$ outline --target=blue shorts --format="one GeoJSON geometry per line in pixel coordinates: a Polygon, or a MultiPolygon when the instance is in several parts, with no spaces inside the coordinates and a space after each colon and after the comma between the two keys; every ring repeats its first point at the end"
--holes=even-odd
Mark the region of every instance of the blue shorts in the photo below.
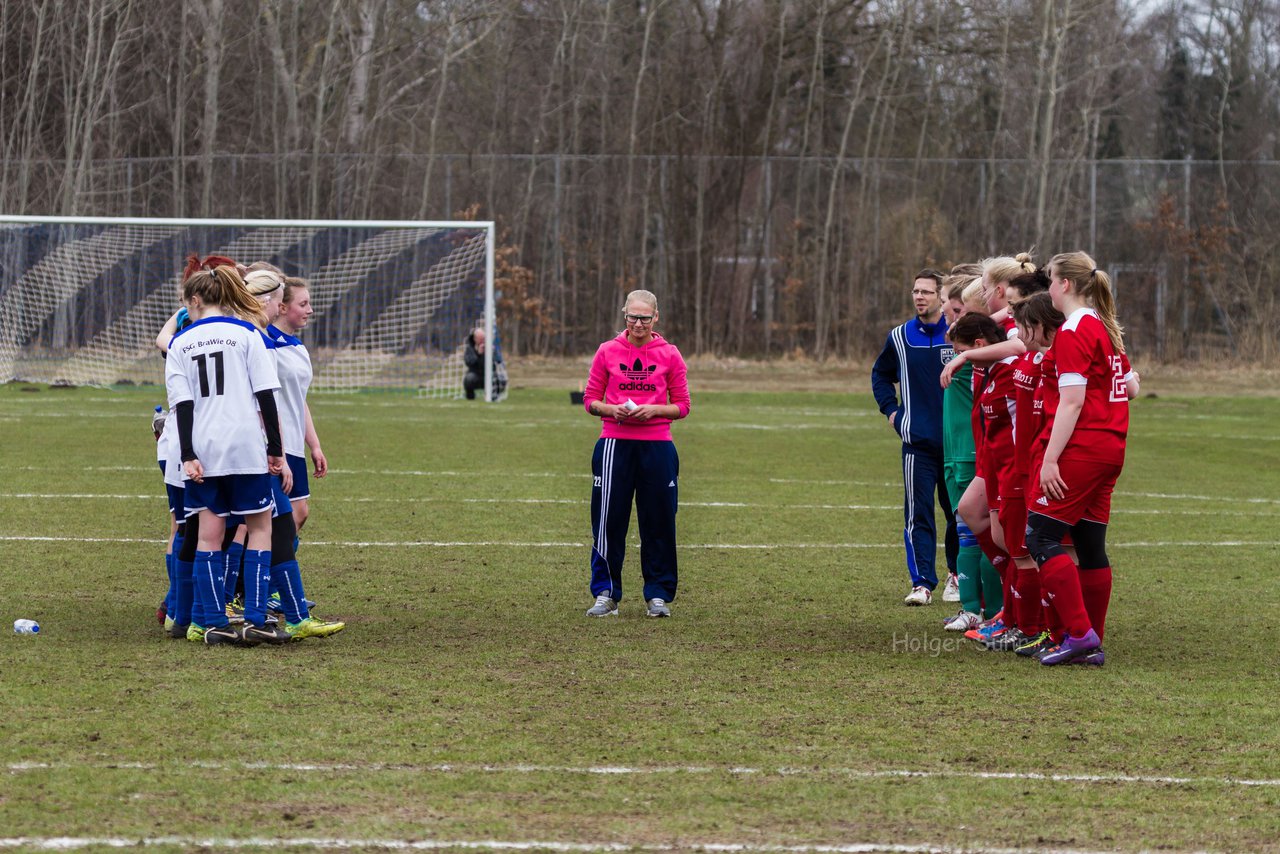
{"type": "MultiPolygon", "coordinates": [[[[169,509],[175,520],[181,520],[185,518],[187,514],[185,509],[184,498],[184,491],[182,487],[178,487],[165,483],[169,509]]],[[[166,461],[160,460],[158,464],[162,474],[166,469],[166,461]]]]}
{"type": "Polygon", "coordinates": [[[202,484],[186,479],[184,491],[186,515],[190,516],[204,510],[208,510],[223,518],[233,514],[244,516],[272,510],[274,506],[272,483],[276,480],[266,473],[250,475],[229,475],[205,478],[202,484]]]}
{"type": "MultiPolygon", "coordinates": [[[[272,518],[283,515],[292,513],[292,507],[289,497],[284,493],[281,482],[281,478],[277,476],[270,476],[274,506],[272,513],[272,518]]],[[[233,527],[244,523],[243,514],[233,514],[228,517],[228,527],[233,527]]]]}
{"type": "Polygon", "coordinates": [[[289,499],[306,499],[310,496],[307,464],[306,459],[300,456],[286,455],[286,462],[293,476],[293,484],[292,489],[288,494],[289,499]]]}
{"type": "Polygon", "coordinates": [[[169,484],[165,484],[170,512],[176,520],[180,521],[186,517],[187,513],[185,506],[184,488],[174,486],[169,484]]]}

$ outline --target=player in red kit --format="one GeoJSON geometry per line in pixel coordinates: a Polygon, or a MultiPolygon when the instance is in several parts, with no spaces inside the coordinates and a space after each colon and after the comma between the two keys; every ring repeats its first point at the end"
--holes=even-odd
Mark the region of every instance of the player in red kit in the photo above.
{"type": "MultiPolygon", "coordinates": [[[[979,473],[984,481],[987,506],[983,509],[1000,545],[1004,546],[1010,538],[1001,513],[1002,498],[1013,489],[1012,474],[1014,464],[1014,430],[1017,417],[1015,398],[1014,367],[1017,357],[1011,355],[992,362],[970,357],[976,371],[982,370],[982,383],[975,393],[975,411],[981,415],[977,423],[983,450],[980,456],[979,473]]],[[[984,315],[970,314],[960,319],[950,333],[957,352],[970,352],[1007,340],[1003,325],[984,315]]],[[[1017,619],[1021,613],[1016,606],[1019,601],[1011,567],[1006,566],[1002,595],[1004,610],[1003,621],[1010,629],[981,640],[991,650],[1013,650],[1030,640],[1017,619]]]]}
{"type": "MultiPolygon", "coordinates": [[[[1046,352],[1065,318],[1053,305],[1049,294],[1039,289],[1012,304],[1012,312],[1019,330],[1019,336],[1029,350],[1014,363],[1015,404],[1014,457],[1008,484],[1002,488],[1000,515],[1008,548],[1015,565],[1015,585],[1018,592],[1016,625],[1030,640],[1014,648],[1019,655],[1031,657],[1042,648],[1051,646],[1037,565],[1028,552],[1025,540],[1027,517],[1026,497],[1031,471],[1039,471],[1039,458],[1048,439],[1048,430],[1038,444],[1044,422],[1043,411],[1042,372],[1046,352]]],[[[1045,273],[1043,282],[1047,287],[1048,277],[1045,273]]]]}
{"type": "Polygon", "coordinates": [[[1044,383],[1057,385],[1056,409],[1045,411],[1052,423],[1037,477],[1033,474],[1028,501],[1027,547],[1039,566],[1041,586],[1065,633],[1060,645],[1039,655],[1042,665],[1060,665],[1086,658],[1099,665],[1105,661],[1101,649],[1113,577],[1105,546],[1112,491],[1123,466],[1129,419],[1128,400],[1137,387],[1125,354],[1109,278],[1083,251],[1055,255],[1049,265],[1052,304],[1067,317],[1052,345],[1053,376],[1044,373],[1044,383]],[[1078,567],[1061,545],[1069,531],[1078,553],[1078,567]]]}

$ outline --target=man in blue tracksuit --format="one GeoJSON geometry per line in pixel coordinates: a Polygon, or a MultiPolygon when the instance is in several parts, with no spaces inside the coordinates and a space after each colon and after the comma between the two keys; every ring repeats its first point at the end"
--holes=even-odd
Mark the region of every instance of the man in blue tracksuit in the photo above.
{"type": "Polygon", "coordinates": [[[933,270],[922,270],[914,279],[912,295],[916,316],[892,330],[872,369],[872,390],[879,408],[902,439],[904,489],[904,543],[912,590],[905,600],[908,605],[929,605],[938,582],[935,570],[937,537],[934,516],[934,491],[947,521],[945,548],[947,565],[954,573],[958,544],[954,514],[943,478],[943,391],[939,382],[942,369],[955,353],[946,338],[947,325],[942,315],[941,274],[933,270]]]}

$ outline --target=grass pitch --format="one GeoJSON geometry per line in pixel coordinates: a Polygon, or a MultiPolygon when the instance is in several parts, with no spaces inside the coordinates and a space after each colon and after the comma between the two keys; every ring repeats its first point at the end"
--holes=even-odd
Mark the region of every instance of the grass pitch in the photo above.
{"type": "Polygon", "coordinates": [[[342,635],[278,648],[212,649],[163,638],[152,614],[163,591],[166,515],[148,419],[163,390],[0,390],[0,756],[0,845],[91,847],[145,840],[152,848],[440,846],[627,847],[919,846],[924,849],[1280,850],[1280,681],[1277,652],[1280,491],[1280,399],[1158,397],[1135,401],[1129,452],[1109,541],[1116,577],[1104,668],[1045,668],[1008,655],[984,653],[940,630],[951,605],[904,608],[898,445],[863,386],[855,394],[699,392],[695,375],[693,416],[673,428],[681,458],[681,589],[670,620],[644,619],[634,538],[620,618],[588,621],[589,457],[599,426],[556,390],[519,390],[501,405],[431,402],[389,395],[318,396],[311,402],[333,473],[317,483],[299,558],[319,615],[348,621],[342,635]],[[40,636],[14,636],[7,625],[20,616],[40,621],[40,636]]]}

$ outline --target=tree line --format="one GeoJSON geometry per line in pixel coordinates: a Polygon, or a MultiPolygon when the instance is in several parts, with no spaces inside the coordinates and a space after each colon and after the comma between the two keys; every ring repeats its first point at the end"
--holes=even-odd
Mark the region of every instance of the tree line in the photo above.
{"type": "Polygon", "coordinates": [[[0,0],[0,203],[8,213],[297,218],[495,219],[504,235],[499,267],[504,335],[512,352],[583,353],[616,327],[622,294],[638,286],[660,294],[665,332],[689,352],[753,355],[865,356],[909,306],[906,295],[914,270],[1036,248],[1040,260],[1065,249],[1091,249],[1102,267],[1116,270],[1121,310],[1135,349],[1152,358],[1234,357],[1272,362],[1277,350],[1268,326],[1277,302],[1276,166],[1280,8],[1273,0],[1172,0],[1163,4],[1117,0],[519,0],[0,0]]]}

